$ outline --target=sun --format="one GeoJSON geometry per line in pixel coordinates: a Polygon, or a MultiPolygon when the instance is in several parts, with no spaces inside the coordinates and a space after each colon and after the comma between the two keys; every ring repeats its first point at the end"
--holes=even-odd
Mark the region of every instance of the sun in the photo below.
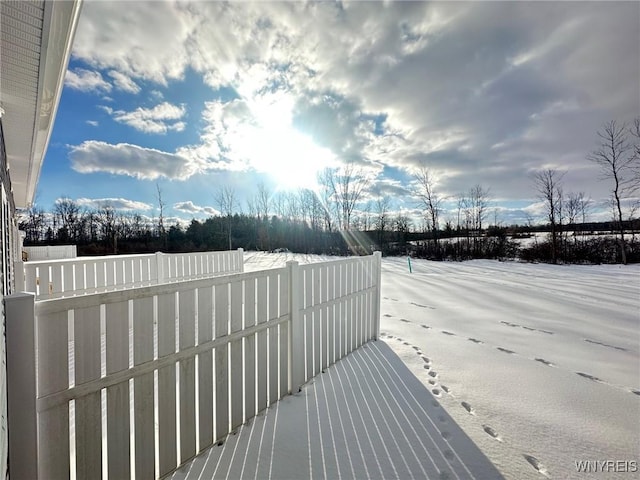
{"type": "Polygon", "coordinates": [[[329,149],[320,147],[307,135],[295,128],[292,124],[293,101],[289,98],[277,98],[253,102],[251,109],[254,119],[252,123],[250,135],[246,137],[245,154],[249,159],[251,166],[258,171],[266,173],[274,179],[280,190],[317,189],[317,174],[322,170],[336,164],[336,157],[329,149]]]}

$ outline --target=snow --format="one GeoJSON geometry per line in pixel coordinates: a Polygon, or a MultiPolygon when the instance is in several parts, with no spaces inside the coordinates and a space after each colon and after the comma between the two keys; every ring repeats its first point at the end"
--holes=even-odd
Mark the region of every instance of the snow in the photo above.
{"type": "MultiPolygon", "coordinates": [[[[384,258],[382,276],[381,337],[422,384],[435,396],[453,420],[508,479],[545,478],[629,478],[630,473],[602,473],[586,474],[577,472],[576,461],[614,461],[618,470],[638,471],[640,444],[640,265],[564,266],[478,260],[459,263],[412,260],[413,274],[408,271],[406,258],[384,258]]],[[[277,267],[292,259],[303,263],[330,258],[287,254],[274,255],[247,252],[245,270],[277,267]]]]}

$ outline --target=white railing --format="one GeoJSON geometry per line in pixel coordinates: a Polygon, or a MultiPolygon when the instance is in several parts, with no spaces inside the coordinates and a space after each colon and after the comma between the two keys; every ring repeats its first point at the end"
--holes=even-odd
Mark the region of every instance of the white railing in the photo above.
{"type": "Polygon", "coordinates": [[[24,269],[24,291],[34,293],[37,300],[41,300],[108,291],[202,278],[216,275],[243,272],[243,249],[230,251],[185,253],[181,254],[116,255],[93,257],[79,257],[74,259],[31,262],[24,263],[23,267],[17,265],[16,270],[24,269]]]}
{"type": "Polygon", "coordinates": [[[76,245],[58,245],[54,246],[27,246],[22,248],[27,254],[27,260],[32,261],[51,260],[77,258],[77,249],[76,245]]]}
{"type": "Polygon", "coordinates": [[[314,375],[369,340],[379,337],[380,253],[369,256],[301,266],[291,261],[283,268],[37,302],[31,294],[19,294],[6,298],[11,478],[122,478],[160,478],[219,440],[272,403],[298,388],[314,375]]]}

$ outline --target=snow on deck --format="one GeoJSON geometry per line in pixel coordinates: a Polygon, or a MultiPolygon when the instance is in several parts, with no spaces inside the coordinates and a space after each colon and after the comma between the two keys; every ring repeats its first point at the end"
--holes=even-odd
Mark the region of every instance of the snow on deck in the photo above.
{"type": "MultiPolygon", "coordinates": [[[[299,393],[285,397],[232,435],[220,446],[213,447],[177,471],[171,478],[176,479],[244,478],[259,479],[340,478],[370,478],[498,479],[502,476],[469,438],[441,407],[439,402],[411,372],[385,342],[379,341],[369,343],[338,362],[304,386],[299,393]]],[[[414,350],[415,356],[424,359],[422,352],[414,350]]]]}

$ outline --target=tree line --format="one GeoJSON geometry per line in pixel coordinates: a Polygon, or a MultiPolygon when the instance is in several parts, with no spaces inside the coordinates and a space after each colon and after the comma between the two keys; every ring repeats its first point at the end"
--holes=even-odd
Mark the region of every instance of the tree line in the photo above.
{"type": "Polygon", "coordinates": [[[85,208],[69,198],[58,199],[50,213],[34,206],[25,212],[19,227],[25,232],[25,245],[75,243],[81,255],[128,253],[175,252],[235,249],[260,250],[287,249],[294,252],[343,255],[368,253],[377,249],[388,255],[405,254],[437,260],[462,260],[474,258],[520,258],[531,261],[566,262],[621,262],[638,261],[638,243],[627,233],[638,229],[636,216],[640,202],[632,203],[639,188],[640,137],[640,117],[631,124],[608,122],[598,134],[599,146],[586,158],[600,167],[603,179],[611,184],[611,223],[599,228],[612,227],[617,238],[591,238],[570,233],[584,230],[593,204],[585,192],[563,192],[563,180],[566,172],[554,169],[539,170],[532,176],[532,188],[545,207],[546,226],[534,225],[532,217],[525,226],[501,226],[494,208],[491,220],[491,190],[479,184],[453,197],[441,194],[435,172],[425,165],[414,172],[411,193],[421,214],[418,224],[404,212],[392,212],[389,196],[371,196],[372,176],[352,163],[323,171],[318,177],[319,189],[273,194],[261,183],[244,207],[239,204],[235,190],[228,186],[220,188],[214,195],[220,213],[204,220],[193,220],[187,225],[175,224],[167,226],[161,188],[157,188],[158,218],[152,219],[135,212],[126,212],[108,205],[95,209],[85,208]],[[549,237],[522,248],[513,238],[529,234],[541,228],[547,229],[549,237]],[[632,202],[626,214],[622,204],[632,202]]]}

